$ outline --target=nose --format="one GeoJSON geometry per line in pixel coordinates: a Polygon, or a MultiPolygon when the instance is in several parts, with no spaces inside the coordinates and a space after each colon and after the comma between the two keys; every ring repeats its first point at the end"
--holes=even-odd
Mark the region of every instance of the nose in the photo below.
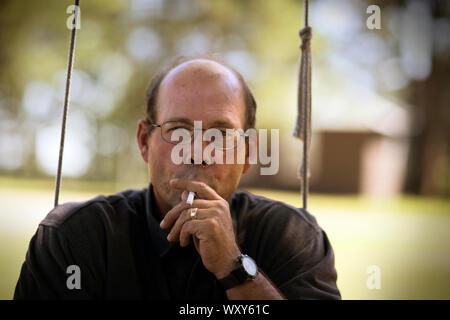
{"type": "MultiPolygon", "coordinates": [[[[201,165],[205,166],[209,164],[204,160],[203,159],[201,165]]],[[[195,164],[193,157],[191,157],[190,162],[191,160],[191,164],[195,164]]]]}
{"type": "Polygon", "coordinates": [[[190,163],[193,164],[198,165],[205,166],[213,164],[213,163],[212,159],[209,159],[211,155],[204,155],[203,152],[204,151],[206,147],[210,142],[202,140],[202,134],[198,134],[192,139],[191,150],[194,152],[191,152],[190,163]],[[199,159],[198,160],[202,159],[202,160],[201,164],[197,162],[196,164],[195,162],[195,158],[199,159]],[[199,147],[201,144],[201,150],[200,148],[196,149],[195,146],[196,142],[197,143],[199,147]],[[197,157],[195,157],[195,154],[197,154],[197,157]]]}

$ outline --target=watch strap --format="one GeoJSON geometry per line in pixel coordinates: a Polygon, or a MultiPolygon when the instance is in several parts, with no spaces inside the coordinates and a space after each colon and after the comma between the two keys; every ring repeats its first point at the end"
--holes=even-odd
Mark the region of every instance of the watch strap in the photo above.
{"type": "Polygon", "coordinates": [[[245,270],[242,264],[242,261],[243,255],[241,255],[237,258],[235,267],[233,271],[227,276],[223,278],[217,280],[221,283],[225,290],[227,290],[245,282],[245,281],[253,279],[249,275],[245,270]]]}
{"type": "Polygon", "coordinates": [[[226,290],[227,290],[241,284],[241,281],[231,272],[229,275],[224,278],[218,280],[224,288],[226,290]]]}

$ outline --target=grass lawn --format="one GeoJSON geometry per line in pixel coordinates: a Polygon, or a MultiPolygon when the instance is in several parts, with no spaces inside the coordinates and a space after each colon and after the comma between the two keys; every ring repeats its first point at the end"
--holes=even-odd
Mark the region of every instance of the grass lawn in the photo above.
{"type": "MultiPolygon", "coordinates": [[[[311,195],[309,203],[309,210],[327,234],[335,251],[339,288],[344,299],[450,299],[450,200],[409,197],[401,197],[390,199],[370,199],[354,196],[311,195]],[[381,288],[369,290],[366,284],[368,278],[367,267],[377,265],[381,271],[381,288]]],[[[38,224],[52,207],[53,199],[53,184],[46,181],[20,181],[16,179],[0,178],[0,202],[2,206],[0,214],[0,299],[11,299],[29,241],[36,230],[38,224]]],[[[60,202],[87,200],[99,193],[108,194],[127,186],[113,186],[105,184],[85,184],[64,182],[60,202]]],[[[300,206],[301,200],[299,193],[272,190],[252,189],[251,192],[270,198],[280,200],[295,206],[300,206]]]]}

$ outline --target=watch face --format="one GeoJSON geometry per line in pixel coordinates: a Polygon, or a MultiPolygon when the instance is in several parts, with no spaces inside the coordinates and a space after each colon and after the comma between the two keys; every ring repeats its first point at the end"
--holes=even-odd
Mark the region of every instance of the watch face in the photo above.
{"type": "Polygon", "coordinates": [[[244,255],[242,259],[242,264],[247,273],[252,276],[256,276],[258,272],[258,270],[256,264],[253,259],[248,256],[246,256],[244,255]]]}

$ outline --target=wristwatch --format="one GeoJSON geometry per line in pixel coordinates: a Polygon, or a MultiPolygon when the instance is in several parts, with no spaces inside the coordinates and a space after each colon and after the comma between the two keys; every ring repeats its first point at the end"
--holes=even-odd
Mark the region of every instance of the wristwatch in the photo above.
{"type": "Polygon", "coordinates": [[[223,278],[217,280],[221,283],[225,290],[232,288],[247,281],[253,280],[257,276],[258,272],[258,268],[255,262],[252,258],[245,254],[238,255],[236,262],[235,267],[231,273],[227,276],[223,278]]]}

